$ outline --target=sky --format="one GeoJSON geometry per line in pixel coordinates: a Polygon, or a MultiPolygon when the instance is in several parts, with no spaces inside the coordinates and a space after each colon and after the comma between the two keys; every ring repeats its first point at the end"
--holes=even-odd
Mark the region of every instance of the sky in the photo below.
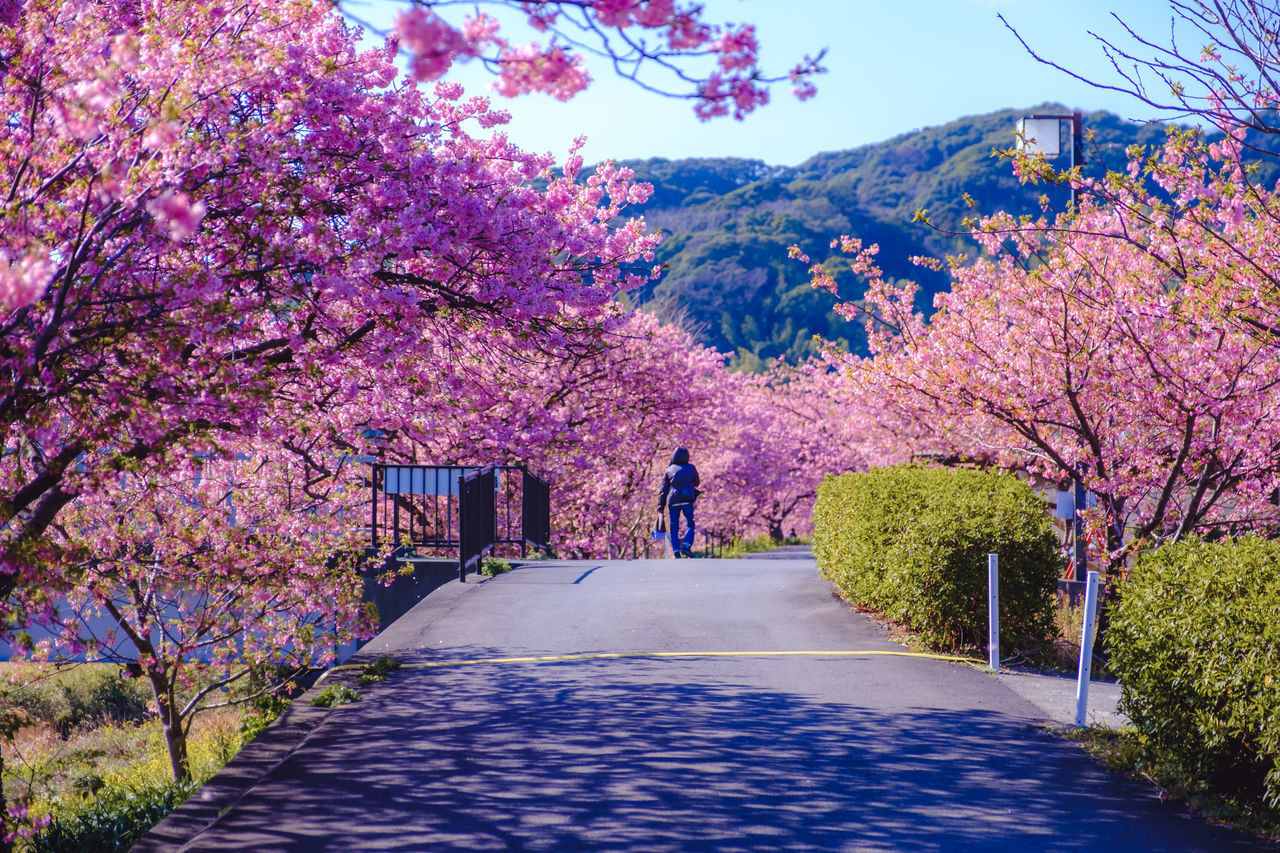
{"type": "MultiPolygon", "coordinates": [[[[786,83],[775,86],[772,103],[740,122],[727,117],[701,123],[693,114],[691,102],[648,93],[615,76],[607,66],[589,64],[594,83],[566,104],[541,94],[509,99],[494,95],[495,104],[513,114],[506,133],[523,149],[563,155],[577,135],[586,135],[585,161],[657,157],[742,157],[762,160],[772,165],[795,165],[822,151],[848,149],[970,115],[1053,102],[1084,110],[1107,109],[1127,118],[1153,118],[1152,110],[1130,97],[1090,87],[1033,59],[996,15],[1002,14],[1037,52],[1085,76],[1113,83],[1118,79],[1090,31],[1131,45],[1113,11],[1137,32],[1158,42],[1170,32],[1170,10],[1165,0],[885,0],[704,0],[708,22],[748,22],[756,24],[764,68],[782,74],[805,55],[827,48],[826,73],[817,78],[818,96],[797,102],[786,83]]],[[[346,0],[343,7],[364,20],[385,28],[402,6],[395,0],[346,0]]],[[[473,94],[487,94],[490,79],[476,62],[449,73],[473,94]]],[[[499,17],[511,41],[527,41],[507,10],[499,17]]]]}

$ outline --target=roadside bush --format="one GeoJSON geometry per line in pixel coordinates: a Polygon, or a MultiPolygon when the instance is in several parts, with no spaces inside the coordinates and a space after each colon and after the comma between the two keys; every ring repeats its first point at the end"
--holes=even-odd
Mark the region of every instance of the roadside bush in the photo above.
{"type": "Polygon", "coordinates": [[[149,686],[143,680],[125,677],[118,667],[111,665],[80,665],[61,670],[53,670],[30,685],[0,682],[0,704],[10,708],[22,708],[33,720],[53,725],[63,739],[82,726],[107,722],[119,723],[138,722],[148,719],[148,702],[151,697],[149,686]]]}
{"type": "Polygon", "coordinates": [[[56,811],[51,824],[29,841],[29,849],[35,853],[104,853],[127,850],[154,825],[187,799],[199,782],[165,784],[141,789],[127,788],[110,788],[99,791],[93,800],[76,808],[56,811]]]}
{"type": "Polygon", "coordinates": [[[1122,685],[1121,709],[1132,719],[1143,754],[1152,765],[1172,766],[1193,784],[1215,793],[1280,809],[1280,543],[1251,537],[1212,543],[1192,541],[1168,545],[1140,556],[1128,578],[1121,581],[1109,628],[1113,668],[1122,685]]]}
{"type": "Polygon", "coordinates": [[[1050,643],[1055,634],[1054,592],[1061,568],[1056,540],[1041,497],[1015,477],[976,471],[899,466],[828,478],[819,488],[814,514],[814,553],[822,572],[850,601],[878,611],[918,635],[930,647],[950,651],[985,646],[987,633],[987,553],[999,553],[1000,623],[1002,642],[1023,649],[1050,643]]]}

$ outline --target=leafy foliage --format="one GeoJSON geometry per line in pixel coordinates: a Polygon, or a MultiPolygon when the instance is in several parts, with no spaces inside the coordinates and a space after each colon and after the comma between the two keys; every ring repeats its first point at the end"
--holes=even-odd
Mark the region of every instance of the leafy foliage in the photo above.
{"type": "Polygon", "coordinates": [[[494,556],[486,556],[481,564],[480,572],[487,577],[493,577],[512,570],[512,564],[507,560],[503,558],[494,556]]]}
{"type": "Polygon", "coordinates": [[[318,695],[310,701],[312,706],[330,708],[344,704],[361,701],[361,694],[347,685],[329,685],[320,691],[318,695]]]}
{"type": "Polygon", "coordinates": [[[1060,570],[1054,534],[1040,498],[1018,478],[970,470],[925,469],[913,466],[899,466],[828,478],[820,488],[815,508],[814,550],[820,569],[849,600],[878,611],[919,635],[926,644],[947,651],[977,647],[985,642],[988,612],[985,568],[989,552],[1000,555],[1000,623],[1002,637],[1018,648],[1043,644],[1052,639],[1054,628],[1053,593],[1060,570]]]}
{"type": "Polygon", "coordinates": [[[34,853],[110,853],[127,850],[153,826],[185,801],[198,784],[192,780],[139,789],[121,788],[105,788],[90,802],[78,809],[58,812],[49,827],[30,840],[29,847],[34,853]]]}
{"type": "Polygon", "coordinates": [[[1280,812],[1280,673],[1280,543],[1253,537],[1209,543],[1194,538],[1142,554],[1128,578],[1121,582],[1108,633],[1113,667],[1123,686],[1121,708],[1133,722],[1140,746],[1148,762],[1172,766],[1205,790],[1254,802],[1264,799],[1273,811],[1280,812]]]}
{"type": "Polygon", "coordinates": [[[402,663],[387,656],[383,655],[373,662],[363,667],[358,682],[358,686],[384,682],[390,672],[400,668],[402,663]]]}
{"type": "Polygon", "coordinates": [[[44,679],[47,683],[40,689],[12,681],[0,681],[0,706],[25,712],[26,724],[46,723],[56,729],[64,739],[74,730],[86,724],[101,723],[137,723],[148,718],[147,705],[151,698],[147,685],[139,679],[126,678],[118,668],[107,666],[74,667],[65,672],[52,672],[44,679]]]}

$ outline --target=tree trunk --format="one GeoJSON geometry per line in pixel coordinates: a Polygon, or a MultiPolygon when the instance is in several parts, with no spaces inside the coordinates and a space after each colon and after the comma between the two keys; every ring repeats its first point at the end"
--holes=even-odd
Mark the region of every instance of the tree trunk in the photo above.
{"type": "Polygon", "coordinates": [[[147,672],[156,698],[159,715],[174,781],[183,782],[191,780],[187,747],[187,738],[174,693],[174,686],[163,670],[158,668],[147,672]]]}
{"type": "Polygon", "coordinates": [[[8,831],[5,820],[7,813],[7,805],[4,794],[3,785],[3,781],[4,761],[2,752],[0,752],[0,853],[12,853],[13,847],[11,842],[6,842],[4,838],[8,831]]]}

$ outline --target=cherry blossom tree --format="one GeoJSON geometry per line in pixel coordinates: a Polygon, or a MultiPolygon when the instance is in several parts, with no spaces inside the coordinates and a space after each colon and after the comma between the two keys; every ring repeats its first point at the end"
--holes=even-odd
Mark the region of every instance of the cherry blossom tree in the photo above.
{"type": "Polygon", "coordinates": [[[710,446],[731,407],[730,382],[723,355],[697,344],[688,333],[635,312],[617,325],[589,339],[533,346],[530,341],[498,331],[479,335],[435,335],[433,356],[420,350],[418,362],[398,364],[404,378],[377,393],[375,407],[359,416],[380,430],[379,452],[389,461],[466,464],[524,464],[549,481],[553,492],[553,527],[556,551],[562,555],[601,557],[635,553],[653,525],[658,475],[675,445],[710,446]]]}
{"type": "Polygon", "coordinates": [[[792,529],[800,536],[811,532],[813,500],[823,477],[867,468],[867,421],[856,416],[860,409],[836,398],[840,388],[837,374],[824,362],[815,360],[799,366],[775,365],[762,374],[739,374],[734,377],[731,409],[721,429],[707,470],[718,487],[718,500],[710,504],[707,516],[712,525],[744,537],[763,535],[780,542],[792,529]]]}
{"type": "Polygon", "coordinates": [[[0,623],[8,631],[21,616],[49,607],[56,594],[86,580],[93,561],[81,556],[60,517],[77,501],[120,499],[119,478],[177,471],[197,452],[227,461],[249,445],[287,446],[300,419],[273,415],[275,401],[291,400],[300,414],[341,406],[360,390],[350,376],[377,374],[421,346],[431,323],[454,330],[494,329],[555,343],[586,337],[616,321],[613,295],[648,275],[654,237],[622,213],[646,193],[609,164],[585,175],[574,151],[559,171],[550,157],[525,154],[494,130],[505,118],[444,80],[430,93],[396,77],[395,47],[358,53],[354,33],[326,4],[249,2],[229,7],[197,0],[28,1],[4,6],[0,32],[0,91],[7,132],[0,136],[0,252],[0,449],[0,623]]]}
{"type": "Polygon", "coordinates": [[[638,220],[612,225],[645,192],[607,164],[581,182],[576,155],[558,176],[549,157],[523,154],[500,135],[475,137],[501,121],[482,98],[465,100],[456,84],[439,83],[433,97],[395,79],[391,50],[355,52],[354,33],[326,7],[304,2],[240,4],[109,2],[75,4],[30,0],[0,33],[8,132],[1,141],[6,264],[0,264],[0,367],[10,380],[0,392],[2,512],[0,593],[53,583],[60,559],[50,525],[71,501],[144,459],[185,455],[212,436],[258,436],[265,403],[283,387],[316,387],[301,380],[347,363],[378,371],[421,343],[421,326],[433,318],[561,340],[611,320],[614,293],[639,281],[654,242],[638,220]]]}
{"type": "MultiPolygon", "coordinates": [[[[582,461],[599,451],[598,473],[638,465],[640,444],[702,437],[723,384],[718,357],[670,331],[623,318],[612,297],[649,276],[655,237],[624,212],[648,193],[608,163],[585,175],[575,150],[564,165],[520,151],[498,130],[506,116],[442,77],[455,59],[473,57],[494,69],[500,94],[542,91],[567,98],[589,81],[575,50],[601,52],[622,74],[651,89],[650,69],[671,75],[702,116],[743,115],[766,102],[770,78],[759,69],[753,28],[708,26],[699,7],[665,0],[482,4],[515,11],[551,38],[544,45],[512,46],[487,13],[445,24],[444,3],[424,2],[406,12],[383,50],[357,52],[354,33],[327,4],[296,0],[219,5],[202,0],[16,0],[0,4],[0,92],[7,131],[0,138],[0,372],[0,613],[6,626],[32,616],[63,626],[57,649],[136,659],[155,690],[177,777],[184,773],[184,730],[204,699],[177,700],[195,658],[233,678],[237,662],[314,658],[321,634],[358,630],[353,567],[335,557],[350,544],[327,508],[347,483],[341,459],[368,451],[367,435],[382,434],[414,451],[441,446],[431,427],[453,417],[473,451],[546,451],[581,514],[617,508],[605,526],[622,527],[626,500],[612,508],[608,478],[593,484],[582,461]],[[485,436],[473,413],[507,398],[526,430],[485,436]],[[526,376],[544,397],[498,395],[476,378],[487,370],[490,380],[526,376]],[[388,405],[406,389],[427,390],[434,405],[407,420],[388,405]],[[91,636],[74,610],[103,612],[117,627],[113,636],[91,636]],[[411,53],[412,79],[399,80],[393,60],[402,46],[411,53]],[[221,473],[196,482],[192,459],[221,473]],[[453,361],[462,341],[474,360],[453,361]]],[[[819,62],[807,59],[787,75],[801,98],[811,95],[819,62]]],[[[584,528],[564,524],[568,543],[585,542],[584,528]]]]}
{"type": "MultiPolygon", "coordinates": [[[[1151,39],[1125,26],[1129,44],[1098,37],[1119,79],[1092,85],[1124,91],[1167,116],[1199,119],[1219,134],[1173,126],[1162,146],[1130,149],[1127,168],[1091,178],[1081,169],[1059,171],[1041,155],[1004,151],[1021,180],[1070,185],[1080,201],[1078,210],[1055,217],[1017,219],[1001,214],[971,221],[983,258],[949,260],[953,292],[938,297],[929,323],[913,313],[913,286],[889,287],[878,274],[873,250],[847,238],[842,246],[872,283],[865,306],[845,306],[873,326],[873,359],[850,365],[854,394],[883,397],[890,417],[915,421],[924,440],[947,454],[1028,469],[1065,482],[1080,476],[1099,500],[1091,515],[1093,546],[1119,564],[1137,543],[1177,539],[1193,531],[1275,529],[1277,476],[1275,418],[1277,366],[1277,209],[1275,188],[1259,185],[1249,159],[1275,155],[1266,135],[1276,132],[1275,11],[1251,0],[1209,2],[1173,0],[1168,39],[1151,39]]],[[[814,268],[815,285],[834,287],[828,272],[814,268]]]]}
{"type": "MultiPolygon", "coordinates": [[[[977,260],[951,258],[952,291],[935,297],[936,312],[928,322],[913,311],[914,287],[886,284],[874,263],[874,249],[844,239],[853,267],[872,280],[864,308],[850,307],[867,317],[874,358],[856,365],[857,381],[902,416],[916,420],[959,454],[1034,471],[1061,482],[1079,476],[1100,501],[1093,520],[1095,544],[1118,563],[1137,542],[1174,540],[1194,531],[1274,526],[1279,436],[1275,431],[1280,355],[1265,327],[1274,302],[1267,297],[1277,258],[1273,228],[1254,208],[1274,201],[1257,187],[1245,191],[1237,154],[1228,144],[1190,145],[1196,135],[1176,132],[1146,166],[1174,197],[1165,202],[1137,182],[1144,160],[1134,159],[1127,174],[1107,177],[1109,200],[1084,195],[1079,212],[1036,222],[1000,214],[977,222],[974,232],[986,254],[977,260]]],[[[815,283],[830,288],[831,276],[815,266],[815,283]]]]}
{"type": "Polygon", "coordinates": [[[125,472],[113,486],[73,502],[56,523],[64,541],[63,557],[73,568],[78,581],[66,597],[43,612],[41,621],[56,632],[36,648],[38,658],[80,657],[129,665],[151,686],[175,781],[190,779],[186,736],[198,712],[253,698],[253,691],[225,692],[252,672],[280,673],[261,682],[257,691],[271,690],[310,667],[332,661],[338,646],[373,633],[374,623],[363,599],[364,535],[349,522],[356,505],[363,509],[363,490],[346,489],[331,478],[316,478],[293,452],[255,448],[231,459],[193,458],[173,469],[125,472]]]}

